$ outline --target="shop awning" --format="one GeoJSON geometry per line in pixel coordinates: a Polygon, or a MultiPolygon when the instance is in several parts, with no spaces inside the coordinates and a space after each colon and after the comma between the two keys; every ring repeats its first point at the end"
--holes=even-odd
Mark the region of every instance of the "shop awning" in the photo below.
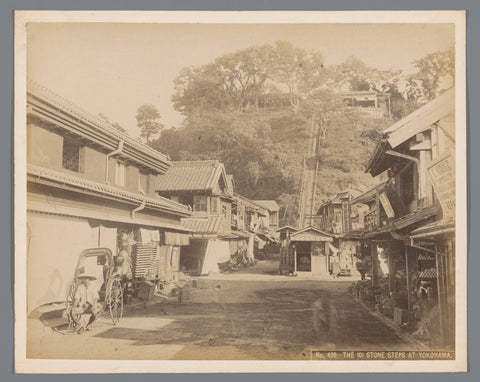
{"type": "Polygon", "coordinates": [[[445,221],[441,220],[426,225],[419,228],[411,232],[410,237],[413,239],[429,237],[446,234],[455,234],[455,222],[452,220],[445,221]]]}
{"type": "Polygon", "coordinates": [[[190,239],[188,234],[186,234],[178,232],[165,232],[165,240],[164,240],[166,245],[182,246],[189,245],[190,243],[190,239]]]}

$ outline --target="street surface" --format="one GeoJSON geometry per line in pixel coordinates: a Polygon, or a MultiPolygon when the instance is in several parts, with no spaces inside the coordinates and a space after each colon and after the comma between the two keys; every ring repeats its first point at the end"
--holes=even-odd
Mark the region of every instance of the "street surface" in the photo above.
{"type": "Polygon", "coordinates": [[[286,360],[310,359],[312,350],[417,350],[416,345],[408,342],[371,315],[348,294],[348,287],[355,279],[351,277],[337,279],[276,276],[278,261],[259,261],[255,267],[235,273],[197,278],[197,288],[189,289],[182,303],[151,301],[147,305],[139,303],[127,306],[123,317],[118,326],[113,326],[108,317],[100,318],[91,330],[80,335],[63,327],[56,332],[44,327],[38,320],[29,320],[29,341],[27,345],[28,358],[111,359],[243,359],[286,360]]]}

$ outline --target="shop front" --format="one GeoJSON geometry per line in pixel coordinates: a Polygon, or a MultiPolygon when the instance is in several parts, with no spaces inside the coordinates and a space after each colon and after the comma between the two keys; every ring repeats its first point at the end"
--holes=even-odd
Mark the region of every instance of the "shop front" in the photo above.
{"type": "Polygon", "coordinates": [[[290,235],[290,248],[289,252],[292,257],[294,267],[293,273],[300,273],[316,275],[329,275],[330,255],[330,244],[333,240],[332,236],[313,227],[308,227],[290,235]]]}

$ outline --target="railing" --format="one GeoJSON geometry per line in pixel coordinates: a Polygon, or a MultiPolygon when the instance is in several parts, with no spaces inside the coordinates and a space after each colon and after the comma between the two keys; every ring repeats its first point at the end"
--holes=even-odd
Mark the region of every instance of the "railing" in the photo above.
{"type": "Polygon", "coordinates": [[[349,110],[353,110],[357,112],[363,116],[368,117],[374,119],[381,119],[385,117],[389,117],[386,115],[386,111],[382,108],[368,107],[363,107],[355,106],[353,107],[348,107],[349,110]]]}
{"type": "Polygon", "coordinates": [[[317,225],[320,230],[327,230],[329,226],[329,221],[328,217],[324,216],[317,216],[315,220],[316,225],[317,225]]]}

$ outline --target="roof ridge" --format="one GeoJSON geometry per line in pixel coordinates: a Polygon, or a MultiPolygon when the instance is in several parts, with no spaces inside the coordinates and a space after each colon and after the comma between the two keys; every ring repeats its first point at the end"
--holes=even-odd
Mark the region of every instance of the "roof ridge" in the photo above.
{"type": "Polygon", "coordinates": [[[161,156],[163,160],[169,161],[168,156],[132,137],[116,128],[110,123],[99,116],[92,113],[60,95],[47,87],[29,78],[27,80],[27,93],[36,93],[46,100],[55,104],[55,106],[62,108],[64,112],[71,114],[78,118],[81,118],[85,121],[105,130],[106,131],[117,138],[125,141],[136,148],[144,150],[154,156],[161,156]]]}
{"type": "Polygon", "coordinates": [[[220,164],[220,162],[218,160],[214,159],[212,160],[201,160],[181,161],[173,161],[171,162],[172,166],[181,165],[188,165],[186,164],[193,165],[197,165],[216,164],[220,164]]]}
{"type": "Polygon", "coordinates": [[[118,188],[111,185],[105,184],[71,174],[46,167],[32,164],[27,164],[27,173],[31,173],[35,175],[44,176],[50,176],[59,180],[66,181],[64,180],[75,182],[78,186],[80,182],[85,186],[98,190],[100,188],[105,191],[109,191],[115,193],[119,196],[132,200],[132,199],[139,202],[146,201],[153,205],[162,205],[165,207],[175,208],[179,210],[183,209],[189,211],[187,206],[160,196],[153,197],[118,188]]]}

